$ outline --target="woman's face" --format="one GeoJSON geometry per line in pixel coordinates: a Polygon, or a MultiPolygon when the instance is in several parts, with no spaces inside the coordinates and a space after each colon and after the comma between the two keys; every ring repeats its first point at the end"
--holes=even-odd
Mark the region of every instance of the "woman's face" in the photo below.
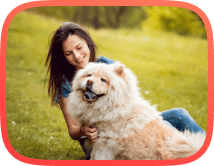
{"type": "Polygon", "coordinates": [[[62,47],[64,54],[65,57],[68,62],[76,67],[77,71],[78,70],[82,68],[86,65],[88,64],[90,56],[90,51],[88,46],[85,40],[79,37],[78,35],[74,34],[73,35],[69,35],[67,39],[62,43],[62,47]]]}

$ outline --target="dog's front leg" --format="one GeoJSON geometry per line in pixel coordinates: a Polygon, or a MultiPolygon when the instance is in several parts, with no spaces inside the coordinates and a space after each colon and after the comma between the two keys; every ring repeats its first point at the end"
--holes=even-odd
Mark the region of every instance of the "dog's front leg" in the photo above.
{"type": "Polygon", "coordinates": [[[101,150],[102,149],[100,149],[96,151],[92,150],[94,151],[91,152],[95,151],[94,152],[94,155],[91,156],[91,160],[114,160],[115,157],[111,150],[108,148],[106,147],[101,150]]]}
{"type": "Polygon", "coordinates": [[[114,152],[113,147],[105,144],[96,142],[93,146],[93,149],[91,155],[91,160],[114,160],[115,158],[115,150],[114,152]]]}

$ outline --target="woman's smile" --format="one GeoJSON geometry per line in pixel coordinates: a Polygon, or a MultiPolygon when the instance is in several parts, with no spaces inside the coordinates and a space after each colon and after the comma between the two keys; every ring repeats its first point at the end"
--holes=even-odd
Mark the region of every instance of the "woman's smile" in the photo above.
{"type": "Polygon", "coordinates": [[[82,58],[75,61],[75,62],[80,63],[82,63],[84,61],[85,57],[84,55],[82,58]]]}

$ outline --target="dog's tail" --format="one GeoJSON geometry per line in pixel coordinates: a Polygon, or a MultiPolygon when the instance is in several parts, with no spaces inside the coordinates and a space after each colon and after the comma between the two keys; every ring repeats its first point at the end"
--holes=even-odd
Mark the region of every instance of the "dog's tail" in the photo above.
{"type": "Polygon", "coordinates": [[[205,133],[192,133],[187,130],[188,131],[183,132],[180,138],[178,136],[176,140],[171,139],[167,140],[167,144],[170,152],[171,151],[173,155],[174,160],[175,159],[184,158],[191,156],[200,150],[200,149],[203,145],[206,137],[205,133]]]}

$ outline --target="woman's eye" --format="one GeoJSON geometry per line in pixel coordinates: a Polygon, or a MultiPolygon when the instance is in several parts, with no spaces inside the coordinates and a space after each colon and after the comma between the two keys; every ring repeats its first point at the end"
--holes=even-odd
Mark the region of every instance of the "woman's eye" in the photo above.
{"type": "Polygon", "coordinates": [[[106,79],[102,78],[101,79],[102,82],[106,82],[106,79]]]}
{"type": "Polygon", "coordinates": [[[83,47],[78,47],[77,50],[79,50],[83,47]]]}
{"type": "Polygon", "coordinates": [[[65,54],[65,56],[69,56],[71,53],[72,52],[65,54]]]}

